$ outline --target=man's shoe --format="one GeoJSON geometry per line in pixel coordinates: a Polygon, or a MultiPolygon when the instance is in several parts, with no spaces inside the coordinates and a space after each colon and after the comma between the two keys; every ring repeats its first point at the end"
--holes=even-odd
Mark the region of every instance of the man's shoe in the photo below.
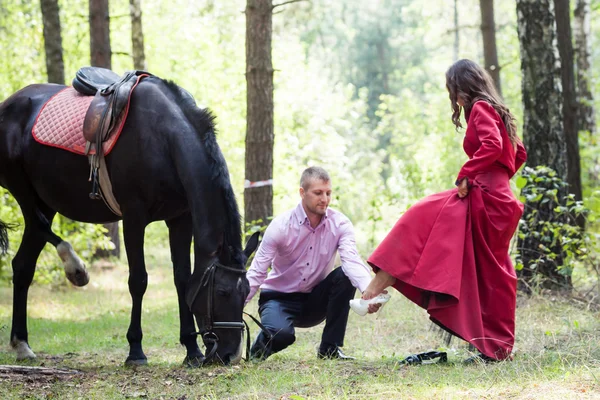
{"type": "Polygon", "coordinates": [[[317,354],[319,359],[327,359],[348,360],[355,360],[355,357],[353,357],[345,355],[339,347],[332,347],[334,348],[329,348],[325,350],[319,350],[317,354]]]}

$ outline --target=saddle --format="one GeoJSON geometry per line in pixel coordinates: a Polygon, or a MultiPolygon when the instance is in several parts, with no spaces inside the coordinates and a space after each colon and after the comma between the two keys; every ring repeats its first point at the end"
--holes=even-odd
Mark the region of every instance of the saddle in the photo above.
{"type": "Polygon", "coordinates": [[[86,140],[85,153],[88,157],[90,162],[90,180],[92,184],[91,199],[103,199],[112,212],[121,216],[120,208],[113,194],[105,163],[102,143],[106,141],[115,127],[122,122],[128,108],[130,95],[139,80],[152,74],[144,71],[128,71],[121,77],[112,71],[104,68],[94,67],[83,67],[78,70],[72,82],[73,88],[82,95],[94,96],[86,113],[83,126],[83,135],[86,140]]]}

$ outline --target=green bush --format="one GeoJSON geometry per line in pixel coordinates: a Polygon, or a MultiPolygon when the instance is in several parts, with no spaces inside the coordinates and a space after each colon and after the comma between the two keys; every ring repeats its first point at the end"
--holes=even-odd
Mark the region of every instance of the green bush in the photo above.
{"type": "Polygon", "coordinates": [[[588,219],[592,221],[594,217],[581,201],[576,201],[573,194],[568,194],[568,185],[551,169],[545,166],[539,166],[535,168],[525,167],[521,176],[517,180],[517,187],[521,189],[521,199],[525,204],[525,211],[520,223],[516,262],[516,269],[529,287],[570,288],[572,271],[577,263],[586,263],[595,256],[591,250],[597,246],[598,241],[594,234],[585,231],[581,224],[588,219]]]}

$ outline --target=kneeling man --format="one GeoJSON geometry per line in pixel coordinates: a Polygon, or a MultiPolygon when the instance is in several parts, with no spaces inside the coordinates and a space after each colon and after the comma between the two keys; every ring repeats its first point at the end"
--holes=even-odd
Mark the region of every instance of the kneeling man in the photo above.
{"type": "MultiPolygon", "coordinates": [[[[259,334],[251,349],[251,357],[260,361],[284,349],[295,341],[295,327],[313,327],[326,320],[318,353],[318,358],[352,359],[340,350],[343,345],[349,310],[349,301],[354,298],[355,288],[363,292],[371,281],[370,269],[365,266],[357,251],[352,223],[344,214],[328,208],[331,198],[331,182],[328,173],[321,167],[310,167],[303,172],[300,183],[301,202],[294,208],[273,219],[267,229],[247,275],[251,289],[246,302],[251,300],[260,286],[259,311],[262,323],[268,331],[259,334]],[[333,270],[336,253],[340,255],[341,267],[333,270]]],[[[377,312],[379,305],[370,305],[369,312],[377,312]]]]}

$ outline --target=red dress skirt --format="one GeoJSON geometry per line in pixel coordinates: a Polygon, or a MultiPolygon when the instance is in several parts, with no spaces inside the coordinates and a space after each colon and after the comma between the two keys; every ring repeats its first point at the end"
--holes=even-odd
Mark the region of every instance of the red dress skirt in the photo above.
{"type": "Polygon", "coordinates": [[[409,299],[427,310],[432,321],[451,333],[470,343],[485,355],[497,359],[504,359],[511,354],[514,342],[517,279],[509,254],[509,245],[523,211],[523,205],[515,197],[510,189],[508,169],[495,165],[487,171],[477,175],[466,197],[462,199],[457,196],[457,188],[429,196],[410,208],[399,220],[368,260],[373,267],[382,269],[397,279],[394,287],[409,299]]]}

